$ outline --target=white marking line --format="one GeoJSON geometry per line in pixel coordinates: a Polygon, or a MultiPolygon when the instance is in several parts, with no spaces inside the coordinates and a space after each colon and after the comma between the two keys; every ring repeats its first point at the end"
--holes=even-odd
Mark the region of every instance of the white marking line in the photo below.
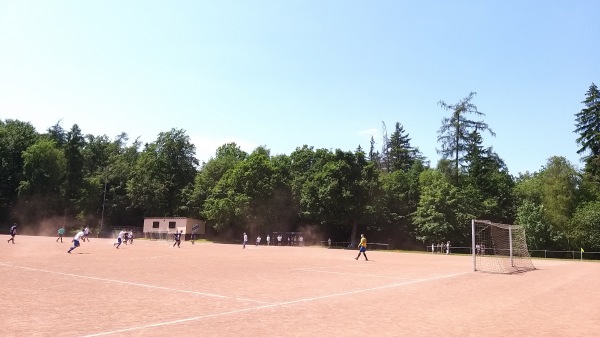
{"type": "Polygon", "coordinates": [[[340,272],[321,270],[316,270],[309,268],[301,268],[299,269],[295,269],[293,270],[300,271],[308,272],[323,273],[335,274],[344,275],[348,275],[364,277],[384,278],[388,279],[405,280],[414,280],[414,278],[399,277],[389,276],[366,274],[352,273],[340,272]]]}
{"type": "Polygon", "coordinates": [[[220,298],[229,299],[233,299],[241,301],[252,302],[262,304],[270,304],[270,302],[267,302],[249,299],[237,297],[233,297],[215,294],[199,292],[195,291],[172,288],[132,282],[96,277],[80,275],[70,273],[66,273],[46,270],[26,267],[13,265],[4,263],[0,263],[0,265],[17,268],[24,269],[24,270],[40,272],[64,276],[68,276],[80,278],[121,284],[130,285],[154,289],[185,293],[203,296],[220,298]]]}
{"type": "Polygon", "coordinates": [[[399,283],[369,288],[339,293],[308,298],[284,302],[265,305],[249,308],[235,310],[218,313],[192,317],[176,320],[144,325],[133,327],[109,331],[81,336],[82,337],[93,337],[109,335],[113,334],[164,326],[193,321],[209,318],[223,316],[264,309],[290,305],[315,301],[328,298],[350,295],[389,288],[398,287],[423,282],[463,275],[473,272],[461,272],[463,273],[458,273],[423,279],[416,280],[399,283]]]}

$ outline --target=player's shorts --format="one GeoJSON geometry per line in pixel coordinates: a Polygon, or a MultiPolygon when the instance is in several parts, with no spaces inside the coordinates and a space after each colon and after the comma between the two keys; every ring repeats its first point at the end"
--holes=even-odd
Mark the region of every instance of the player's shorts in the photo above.
{"type": "Polygon", "coordinates": [[[359,249],[359,253],[360,251],[361,253],[366,251],[366,248],[363,246],[362,245],[359,249]]]}
{"type": "Polygon", "coordinates": [[[79,240],[73,240],[74,247],[79,247],[80,245],[79,240]]]}
{"type": "Polygon", "coordinates": [[[118,243],[122,243],[122,238],[118,238],[118,243]]]}

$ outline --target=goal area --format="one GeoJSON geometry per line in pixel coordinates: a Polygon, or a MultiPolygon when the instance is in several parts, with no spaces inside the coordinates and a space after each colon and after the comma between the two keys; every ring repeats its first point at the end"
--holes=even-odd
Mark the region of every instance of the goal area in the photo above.
{"type": "Polygon", "coordinates": [[[526,242],[525,229],[519,226],[497,223],[492,222],[488,220],[472,220],[472,244],[473,266],[475,271],[510,274],[528,271],[537,269],[533,266],[526,242]]]}

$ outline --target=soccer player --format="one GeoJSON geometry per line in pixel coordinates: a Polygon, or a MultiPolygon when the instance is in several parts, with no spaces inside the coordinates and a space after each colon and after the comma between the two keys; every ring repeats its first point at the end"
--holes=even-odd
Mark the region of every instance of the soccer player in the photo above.
{"type": "Polygon", "coordinates": [[[67,253],[71,253],[71,251],[80,246],[80,244],[79,240],[84,236],[84,232],[83,231],[79,231],[74,237],[72,241],[73,242],[73,246],[67,251],[67,253]]]}
{"type": "Polygon", "coordinates": [[[270,235],[268,234],[266,238],[267,244],[269,247],[270,245],[270,235]]]}
{"type": "Polygon", "coordinates": [[[114,246],[118,249],[120,248],[118,247],[122,244],[124,236],[125,236],[125,231],[123,230],[121,230],[118,235],[117,242],[118,243],[114,243],[114,246]]]}
{"type": "Polygon", "coordinates": [[[9,233],[11,237],[11,238],[7,240],[7,243],[11,241],[12,241],[13,245],[15,243],[14,240],[15,237],[17,233],[17,228],[18,226],[15,222],[12,227],[10,229],[9,233]]]}
{"type": "Polygon", "coordinates": [[[90,231],[89,227],[86,226],[83,231],[83,236],[82,241],[88,241],[89,243],[89,235],[90,231]]]}
{"type": "Polygon", "coordinates": [[[174,235],[174,242],[173,246],[174,248],[176,244],[180,249],[181,237],[183,230],[179,231],[181,232],[176,232],[174,235]]]}
{"type": "Polygon", "coordinates": [[[243,249],[245,249],[248,239],[247,235],[244,231],[243,238],[243,249]]]}
{"type": "Polygon", "coordinates": [[[58,229],[58,236],[56,240],[57,243],[59,240],[60,239],[61,244],[63,241],[63,236],[65,232],[65,230],[64,226],[58,229]]]}
{"type": "Polygon", "coordinates": [[[367,241],[363,234],[361,234],[361,239],[359,245],[358,243],[359,252],[358,256],[354,259],[358,260],[358,257],[359,259],[361,252],[364,256],[366,261],[368,261],[368,259],[366,255],[367,241]]]}
{"type": "Polygon", "coordinates": [[[128,233],[128,237],[127,237],[129,241],[130,244],[133,244],[133,232],[131,228],[128,233]]]}

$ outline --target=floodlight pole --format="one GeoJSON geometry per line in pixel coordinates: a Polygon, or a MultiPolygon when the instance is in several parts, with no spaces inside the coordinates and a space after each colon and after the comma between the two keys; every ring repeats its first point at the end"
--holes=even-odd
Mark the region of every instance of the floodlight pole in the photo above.
{"type": "Polygon", "coordinates": [[[476,248],[475,237],[475,221],[473,218],[471,222],[472,228],[472,251],[473,269],[475,271],[477,271],[476,262],[476,253],[475,246],[476,248]]]}
{"type": "Polygon", "coordinates": [[[97,236],[98,238],[103,229],[103,224],[105,208],[106,196],[109,169],[107,167],[104,172],[104,186],[103,199],[101,217],[101,222],[99,231],[97,232],[97,236]]]}
{"type": "Polygon", "coordinates": [[[508,226],[509,240],[510,258],[511,267],[514,267],[513,255],[513,249],[512,230],[512,225],[510,225],[508,226]]]}
{"type": "Polygon", "coordinates": [[[98,231],[97,236],[98,237],[103,229],[103,223],[105,206],[106,196],[107,182],[105,179],[103,198],[102,208],[101,219],[100,230],[98,231]]]}

